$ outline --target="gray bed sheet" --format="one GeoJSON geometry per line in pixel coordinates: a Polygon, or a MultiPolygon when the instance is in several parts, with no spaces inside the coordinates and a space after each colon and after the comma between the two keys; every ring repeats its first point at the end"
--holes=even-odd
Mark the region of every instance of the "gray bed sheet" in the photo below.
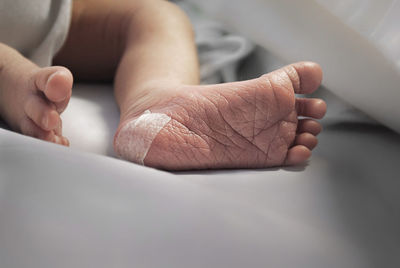
{"type": "MultiPolygon", "coordinates": [[[[169,173],[140,166],[107,156],[84,152],[77,148],[65,148],[0,129],[0,267],[211,267],[400,267],[400,178],[399,174],[400,144],[399,135],[386,128],[372,124],[352,122],[342,123],[324,122],[324,131],[319,137],[319,145],[308,164],[296,167],[253,170],[200,171],[169,173]]],[[[107,110],[98,112],[104,114],[107,110]]]]}

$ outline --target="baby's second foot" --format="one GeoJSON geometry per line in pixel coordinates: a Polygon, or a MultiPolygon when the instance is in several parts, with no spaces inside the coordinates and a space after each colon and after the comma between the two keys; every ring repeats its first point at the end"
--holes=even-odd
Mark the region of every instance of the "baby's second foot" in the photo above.
{"type": "Polygon", "coordinates": [[[3,120],[14,130],[33,137],[63,145],[68,146],[69,142],[66,138],[62,136],[62,124],[60,114],[66,107],[70,99],[73,80],[72,75],[69,70],[63,67],[52,67],[40,68],[29,61],[18,55],[14,63],[4,67],[1,71],[0,76],[0,114],[3,120]]]}
{"type": "Polygon", "coordinates": [[[316,90],[322,80],[322,71],[316,63],[304,62],[290,65],[256,79],[241,82],[204,86],[184,86],[175,91],[168,91],[164,97],[153,96],[157,101],[144,106],[148,111],[143,114],[143,108],[137,110],[137,101],[131,110],[122,111],[121,123],[114,140],[114,146],[117,154],[128,160],[154,167],[172,170],[222,168],[258,168],[298,164],[308,159],[317,142],[316,136],[321,129],[320,124],[312,119],[298,119],[298,115],[319,119],[326,113],[326,105],[322,100],[295,98],[295,93],[307,94],[316,90]]]}

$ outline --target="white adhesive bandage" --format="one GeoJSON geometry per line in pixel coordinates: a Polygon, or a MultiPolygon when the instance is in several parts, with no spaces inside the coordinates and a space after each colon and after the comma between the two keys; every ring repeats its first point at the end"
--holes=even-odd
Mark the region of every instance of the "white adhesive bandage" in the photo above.
{"type": "Polygon", "coordinates": [[[162,129],[171,119],[168,115],[160,113],[152,113],[147,109],[141,116],[136,119],[129,122],[120,130],[118,135],[115,140],[117,152],[120,157],[142,165],[144,165],[144,160],[153,141],[157,135],[162,129]]]}

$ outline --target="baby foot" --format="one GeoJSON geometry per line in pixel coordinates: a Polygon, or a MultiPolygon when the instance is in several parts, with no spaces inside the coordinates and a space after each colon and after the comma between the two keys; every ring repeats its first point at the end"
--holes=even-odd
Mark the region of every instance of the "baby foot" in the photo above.
{"type": "Polygon", "coordinates": [[[314,92],[320,84],[322,77],[321,68],[316,63],[302,62],[291,65],[249,81],[203,86],[183,86],[171,93],[168,97],[146,107],[148,111],[139,117],[137,108],[122,114],[121,122],[114,140],[115,152],[124,159],[154,167],[173,170],[222,168],[260,168],[285,165],[295,165],[305,161],[311,156],[311,151],[317,144],[316,136],[321,130],[320,124],[312,119],[297,120],[299,116],[321,119],[326,111],[326,104],[320,99],[295,98],[295,93],[305,94],[314,92]]]}
{"type": "Polygon", "coordinates": [[[69,142],[66,138],[62,136],[62,124],[60,115],[66,107],[70,99],[73,80],[72,75],[69,70],[63,67],[54,67],[40,68],[27,61],[18,66],[13,66],[13,68],[4,68],[0,82],[1,96],[0,101],[1,113],[2,117],[12,129],[26,135],[63,145],[68,146],[69,142]]]}

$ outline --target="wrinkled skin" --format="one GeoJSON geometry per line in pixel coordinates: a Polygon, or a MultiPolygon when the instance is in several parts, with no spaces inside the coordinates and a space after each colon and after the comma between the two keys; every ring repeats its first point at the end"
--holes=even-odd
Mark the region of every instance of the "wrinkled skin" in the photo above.
{"type": "MultiPolygon", "coordinates": [[[[310,93],[317,89],[322,79],[322,72],[317,64],[302,64],[289,66],[256,79],[242,82],[205,86],[181,86],[174,95],[148,108],[154,113],[163,113],[169,115],[172,119],[156,136],[144,161],[145,165],[160,168],[174,170],[219,168],[259,168],[295,164],[305,161],[309,156],[309,150],[316,145],[312,137],[296,143],[296,136],[298,132],[298,115],[321,118],[326,110],[326,104],[321,100],[307,99],[296,99],[294,93],[310,93]]],[[[127,159],[133,161],[136,159],[127,159]]]]}

